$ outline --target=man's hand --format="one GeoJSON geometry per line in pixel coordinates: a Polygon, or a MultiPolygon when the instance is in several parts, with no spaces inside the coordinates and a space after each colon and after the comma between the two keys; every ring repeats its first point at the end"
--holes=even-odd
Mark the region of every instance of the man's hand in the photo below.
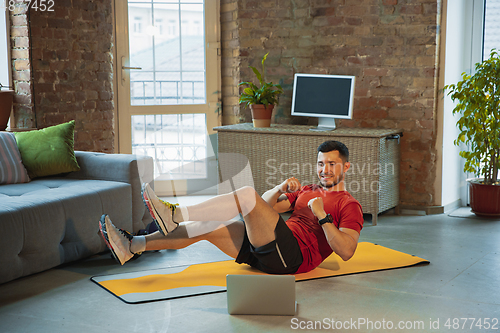
{"type": "Polygon", "coordinates": [[[324,209],[324,205],[323,200],[321,197],[317,197],[312,199],[308,201],[308,206],[316,217],[320,220],[326,217],[326,213],[324,209]]]}
{"type": "Polygon", "coordinates": [[[287,179],[279,185],[279,189],[281,193],[291,193],[300,190],[301,186],[300,182],[294,177],[292,177],[287,179]]]}
{"type": "Polygon", "coordinates": [[[287,179],[280,184],[275,186],[271,189],[265,192],[262,197],[267,203],[273,207],[273,209],[279,213],[283,213],[288,211],[292,208],[287,196],[282,193],[291,193],[300,190],[301,186],[300,182],[294,177],[292,177],[287,179]]]}

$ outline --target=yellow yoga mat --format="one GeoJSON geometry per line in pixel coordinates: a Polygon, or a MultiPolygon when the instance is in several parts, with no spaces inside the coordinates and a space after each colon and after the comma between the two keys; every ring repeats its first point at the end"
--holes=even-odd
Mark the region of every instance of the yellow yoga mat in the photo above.
{"type": "MultiPolygon", "coordinates": [[[[265,274],[247,265],[236,263],[232,260],[216,262],[134,272],[94,277],[90,279],[127,303],[138,303],[226,291],[226,274],[265,274]]],[[[295,275],[297,281],[308,280],[343,275],[383,270],[406,267],[430,262],[424,259],[387,248],[373,243],[360,242],[354,256],[346,262],[335,254],[331,255],[318,267],[310,272],[295,275]]]]}

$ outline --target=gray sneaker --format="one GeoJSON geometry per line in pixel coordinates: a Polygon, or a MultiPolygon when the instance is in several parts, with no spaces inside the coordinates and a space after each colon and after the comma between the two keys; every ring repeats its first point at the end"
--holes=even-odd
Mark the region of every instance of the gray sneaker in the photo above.
{"type": "Polygon", "coordinates": [[[178,204],[172,204],[162,200],[158,198],[148,183],[144,183],[142,187],[142,194],[143,200],[151,215],[161,234],[166,235],[171,232],[175,230],[179,225],[178,223],[173,221],[173,215],[178,204]]]}
{"type": "Polygon", "coordinates": [[[133,237],[131,234],[124,230],[120,229],[113,225],[108,215],[105,214],[101,216],[99,226],[100,232],[107,246],[110,250],[114,258],[122,265],[129,260],[135,256],[130,250],[131,241],[133,237]]]}

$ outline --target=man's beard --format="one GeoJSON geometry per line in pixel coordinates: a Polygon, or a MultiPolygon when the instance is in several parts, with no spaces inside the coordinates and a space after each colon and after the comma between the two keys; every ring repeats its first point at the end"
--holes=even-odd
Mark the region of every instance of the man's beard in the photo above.
{"type": "Polygon", "coordinates": [[[320,185],[324,188],[331,188],[337,185],[342,181],[343,181],[344,176],[343,172],[342,174],[338,176],[330,183],[326,183],[321,180],[321,176],[323,175],[320,175],[319,180],[320,185]]]}

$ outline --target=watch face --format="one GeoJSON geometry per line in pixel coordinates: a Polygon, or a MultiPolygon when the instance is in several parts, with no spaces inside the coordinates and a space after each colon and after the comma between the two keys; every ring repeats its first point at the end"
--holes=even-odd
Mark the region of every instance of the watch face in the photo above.
{"type": "Polygon", "coordinates": [[[319,224],[322,225],[325,223],[333,223],[333,220],[330,214],[326,214],[328,215],[324,218],[320,220],[319,219],[319,224]]]}

